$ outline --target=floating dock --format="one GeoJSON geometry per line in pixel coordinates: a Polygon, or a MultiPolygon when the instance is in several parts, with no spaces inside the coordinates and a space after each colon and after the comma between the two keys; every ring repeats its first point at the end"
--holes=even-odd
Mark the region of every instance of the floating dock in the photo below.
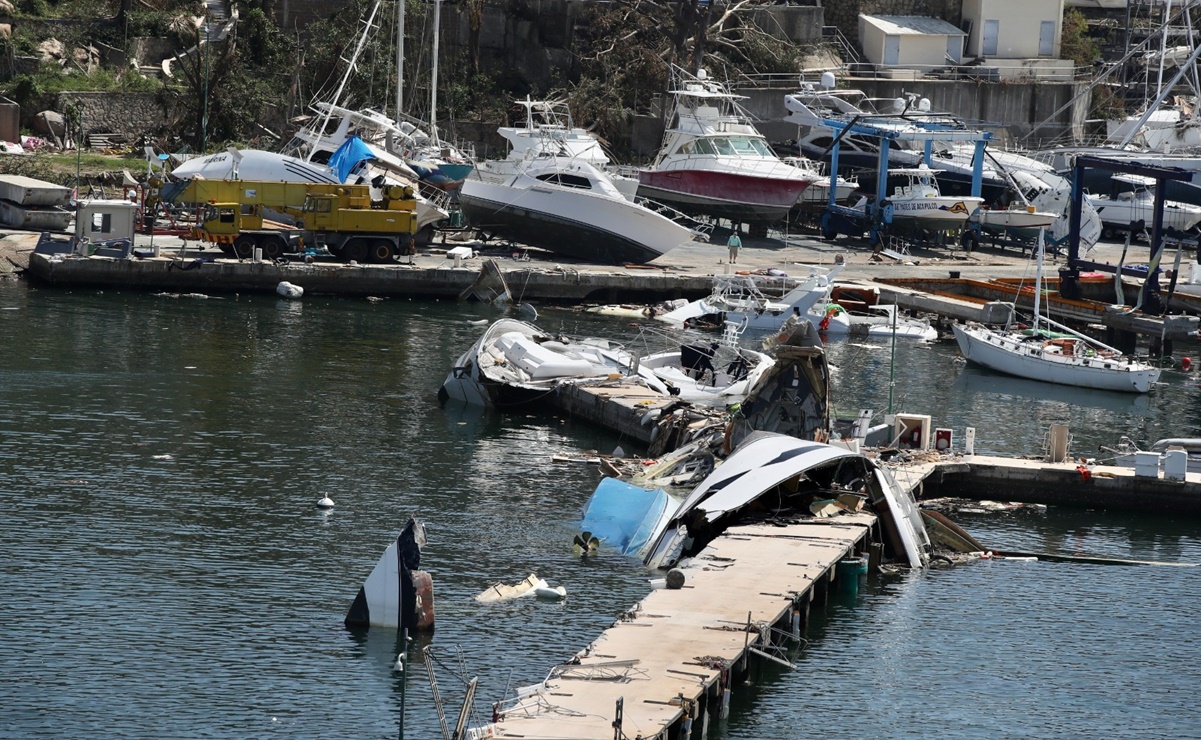
{"type": "Polygon", "coordinates": [[[1155,476],[1139,474],[1134,468],[1102,465],[1083,465],[1075,461],[1065,462],[971,455],[947,455],[945,460],[908,463],[890,467],[899,483],[913,491],[916,498],[948,497],[1102,509],[1193,516],[1201,515],[1201,473],[1186,473],[1182,479],[1169,479],[1161,471],[1155,476]]]}
{"type": "MultiPolygon", "coordinates": [[[[687,738],[697,731],[703,737],[712,721],[728,712],[729,694],[757,659],[788,664],[787,649],[803,639],[811,602],[822,602],[839,577],[838,562],[867,549],[869,533],[877,517],[860,512],[781,526],[763,524],[731,528],[711,543],[703,553],[679,569],[684,575],[683,588],[654,590],[568,664],[555,667],[544,682],[518,691],[519,699],[505,707],[496,723],[470,731],[469,737],[544,739],[687,738]]],[[[851,570],[843,578],[858,580],[859,572],[851,570]]]]}

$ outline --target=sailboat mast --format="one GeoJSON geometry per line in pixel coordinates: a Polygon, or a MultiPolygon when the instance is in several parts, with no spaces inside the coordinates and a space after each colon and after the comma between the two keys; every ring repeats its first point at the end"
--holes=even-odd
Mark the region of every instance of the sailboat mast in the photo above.
{"type": "MultiPolygon", "coordinates": [[[[334,104],[339,105],[343,104],[342,95],[350,76],[356,71],[356,65],[369,35],[374,27],[376,15],[383,0],[375,0],[350,59],[347,62],[347,68],[341,80],[333,98],[334,104]]],[[[324,134],[327,125],[333,114],[333,106],[329,106],[317,130],[319,136],[324,134]]],[[[304,161],[311,161],[316,150],[316,146],[310,146],[304,161]]]]}
{"type": "Polygon", "coordinates": [[[430,134],[432,139],[436,141],[438,139],[436,122],[439,54],[440,22],[440,10],[441,0],[435,0],[435,14],[433,30],[431,87],[430,118],[430,134]]]}
{"type": "Polygon", "coordinates": [[[403,67],[405,20],[405,0],[397,0],[397,32],[396,55],[396,113],[395,120],[400,123],[403,110],[403,67]]]}
{"type": "Polygon", "coordinates": [[[1167,0],[1165,8],[1163,12],[1163,18],[1166,19],[1163,27],[1163,31],[1161,39],[1161,51],[1159,57],[1159,62],[1157,82],[1157,90],[1162,89],[1166,54],[1171,12],[1171,0],[1167,0]]]}
{"type": "Polygon", "coordinates": [[[1034,302],[1034,311],[1033,328],[1036,336],[1039,330],[1041,309],[1041,300],[1043,288],[1044,246],[1045,242],[1045,228],[1040,228],[1039,231],[1037,251],[1036,274],[1036,280],[1034,302]]]}

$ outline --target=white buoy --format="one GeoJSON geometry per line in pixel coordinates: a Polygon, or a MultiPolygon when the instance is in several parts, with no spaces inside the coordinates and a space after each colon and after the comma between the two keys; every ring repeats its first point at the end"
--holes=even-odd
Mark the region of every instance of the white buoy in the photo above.
{"type": "Polygon", "coordinates": [[[393,670],[397,672],[404,673],[404,657],[403,653],[397,655],[397,657],[393,666],[393,670]]]}
{"type": "Polygon", "coordinates": [[[276,293],[282,297],[293,299],[297,299],[303,296],[303,288],[287,281],[283,281],[277,284],[276,293]]]}
{"type": "Polygon", "coordinates": [[[332,499],[327,496],[323,496],[316,504],[317,508],[326,510],[334,508],[335,505],[332,499]]]}

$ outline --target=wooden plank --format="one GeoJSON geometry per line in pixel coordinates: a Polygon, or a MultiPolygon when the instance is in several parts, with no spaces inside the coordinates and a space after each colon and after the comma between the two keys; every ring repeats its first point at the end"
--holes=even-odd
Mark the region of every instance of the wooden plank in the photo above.
{"type": "Polygon", "coordinates": [[[721,680],[721,669],[743,660],[751,647],[759,648],[759,628],[785,620],[795,599],[805,594],[861,541],[875,521],[874,515],[861,513],[777,527],[763,524],[733,528],[712,542],[703,553],[682,567],[687,580],[681,590],[654,590],[629,613],[578,654],[573,674],[554,676],[504,712],[501,722],[489,728],[495,737],[613,739],[617,700],[623,700],[623,732],[630,737],[656,738],[683,719],[686,704],[698,700],[709,686],[721,680]],[[611,673],[617,661],[626,661],[619,677],[590,678],[589,667],[611,673]],[[749,613],[754,632],[745,630],[749,613]]]}

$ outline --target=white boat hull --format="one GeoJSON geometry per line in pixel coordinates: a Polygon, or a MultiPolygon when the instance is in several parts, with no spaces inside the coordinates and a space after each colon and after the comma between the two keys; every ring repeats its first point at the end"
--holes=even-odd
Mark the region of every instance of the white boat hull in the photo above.
{"type": "Polygon", "coordinates": [[[587,262],[615,264],[645,263],[694,240],[694,232],[669,219],[622,197],[612,198],[584,190],[537,185],[523,187],[477,179],[467,179],[460,189],[460,202],[472,223],[484,230],[502,234],[523,243],[587,262]]]}
{"type": "Polygon", "coordinates": [[[1009,334],[975,326],[967,327],[957,325],[952,328],[962,353],[967,360],[991,369],[1020,377],[1080,387],[1123,392],[1147,393],[1160,378],[1160,370],[1151,366],[1129,361],[1125,359],[1100,356],[1066,356],[1046,350],[1044,345],[1036,341],[1028,342],[1009,334]]]}
{"type": "Polygon", "coordinates": [[[905,224],[928,230],[951,230],[964,227],[970,215],[983,203],[983,198],[939,196],[911,199],[890,199],[888,204],[891,209],[891,221],[895,224],[905,224]]]}

